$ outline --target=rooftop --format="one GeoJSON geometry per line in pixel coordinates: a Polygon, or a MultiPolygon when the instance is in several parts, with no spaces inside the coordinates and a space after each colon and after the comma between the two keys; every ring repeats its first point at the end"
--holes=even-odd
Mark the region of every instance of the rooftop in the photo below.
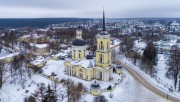
{"type": "Polygon", "coordinates": [[[76,61],[71,59],[67,59],[67,61],[73,65],[80,65],[85,68],[91,68],[95,66],[95,60],[93,59],[87,59],[76,61]]]}

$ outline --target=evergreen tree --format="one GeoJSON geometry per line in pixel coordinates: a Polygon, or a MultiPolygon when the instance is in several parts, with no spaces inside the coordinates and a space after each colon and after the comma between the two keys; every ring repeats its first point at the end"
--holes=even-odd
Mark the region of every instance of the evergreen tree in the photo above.
{"type": "Polygon", "coordinates": [[[48,85],[48,87],[46,91],[43,99],[42,102],[57,102],[57,97],[54,91],[54,90],[51,89],[50,85],[48,85]]]}
{"type": "Polygon", "coordinates": [[[143,54],[142,62],[144,62],[144,64],[148,67],[146,68],[149,68],[144,70],[149,72],[150,70],[150,74],[152,77],[153,71],[153,65],[156,65],[157,63],[156,64],[157,60],[156,62],[157,58],[157,52],[155,47],[153,43],[154,42],[149,42],[146,47],[143,54]]]}

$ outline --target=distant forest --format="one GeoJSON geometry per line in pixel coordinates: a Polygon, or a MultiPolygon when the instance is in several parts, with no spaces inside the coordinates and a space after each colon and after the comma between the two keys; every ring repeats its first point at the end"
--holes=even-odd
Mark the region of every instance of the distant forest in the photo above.
{"type": "Polygon", "coordinates": [[[11,19],[0,19],[0,28],[10,28],[25,27],[32,27],[43,28],[48,26],[49,25],[54,24],[58,24],[68,22],[77,22],[81,21],[82,22],[92,20],[94,19],[84,18],[27,18],[17,19],[13,19],[9,18],[11,19]]]}

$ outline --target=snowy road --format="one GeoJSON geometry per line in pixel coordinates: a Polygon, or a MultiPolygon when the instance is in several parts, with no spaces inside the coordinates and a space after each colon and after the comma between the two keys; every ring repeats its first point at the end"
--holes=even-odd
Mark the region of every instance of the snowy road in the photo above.
{"type": "Polygon", "coordinates": [[[142,75],[141,75],[133,69],[126,65],[122,63],[119,64],[124,67],[138,82],[148,89],[160,96],[171,101],[176,102],[180,102],[180,99],[177,98],[167,94],[159,89],[153,85],[148,81],[144,78],[143,77],[142,75]]]}

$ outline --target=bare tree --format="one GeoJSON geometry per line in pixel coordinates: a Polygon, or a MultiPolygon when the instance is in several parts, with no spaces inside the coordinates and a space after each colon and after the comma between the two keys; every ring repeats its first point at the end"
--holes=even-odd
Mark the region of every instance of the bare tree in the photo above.
{"type": "Polygon", "coordinates": [[[116,56],[116,52],[114,48],[111,52],[112,61],[114,64],[116,56]]]}
{"type": "Polygon", "coordinates": [[[174,79],[174,86],[176,90],[176,86],[178,81],[178,75],[180,71],[180,49],[176,46],[172,46],[171,55],[169,62],[169,67],[168,72],[171,73],[174,79]]]}
{"type": "Polygon", "coordinates": [[[4,65],[5,66],[3,62],[1,60],[0,62],[0,89],[2,87],[3,83],[3,78],[5,69],[4,65]]]}
{"type": "Polygon", "coordinates": [[[81,96],[82,88],[83,87],[82,83],[78,83],[77,85],[71,80],[67,79],[69,80],[66,80],[66,84],[64,85],[66,85],[66,89],[68,100],[68,102],[75,102],[79,100],[81,96]]]}
{"type": "MultiPolygon", "coordinates": [[[[28,67],[24,66],[26,67],[26,71],[28,75],[28,76],[30,79],[33,73],[32,69],[28,67]]],[[[28,56],[27,54],[25,58],[24,56],[24,60],[25,64],[28,63],[30,63],[31,59],[31,55],[28,56]]]]}
{"type": "Polygon", "coordinates": [[[46,85],[44,83],[40,83],[39,85],[38,83],[38,87],[35,93],[34,92],[34,96],[36,97],[36,100],[41,101],[42,101],[45,94],[46,89],[46,85]]]}
{"type": "Polygon", "coordinates": [[[108,102],[108,100],[104,97],[106,96],[101,95],[96,97],[95,97],[93,101],[94,102],[108,102]]]}

